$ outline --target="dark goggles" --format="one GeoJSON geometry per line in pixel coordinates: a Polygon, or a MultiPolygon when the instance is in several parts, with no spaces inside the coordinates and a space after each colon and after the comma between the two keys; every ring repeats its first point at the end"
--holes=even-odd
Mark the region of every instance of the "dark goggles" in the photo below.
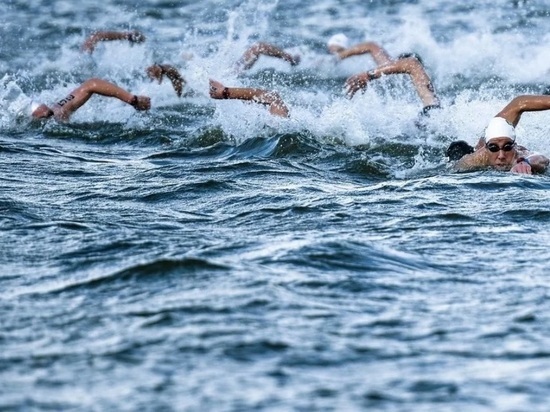
{"type": "Polygon", "coordinates": [[[516,145],[516,143],[514,142],[510,142],[506,143],[502,146],[500,146],[495,143],[487,143],[486,146],[487,150],[494,153],[498,152],[501,150],[507,152],[511,151],[516,145]]]}

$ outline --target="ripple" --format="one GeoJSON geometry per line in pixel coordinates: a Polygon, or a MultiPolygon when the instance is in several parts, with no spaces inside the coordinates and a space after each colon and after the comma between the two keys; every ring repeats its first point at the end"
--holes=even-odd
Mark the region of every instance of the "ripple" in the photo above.
{"type": "Polygon", "coordinates": [[[78,279],[62,282],[58,282],[58,285],[50,287],[41,286],[32,291],[27,291],[27,293],[40,294],[57,294],[65,292],[100,288],[114,284],[120,284],[121,287],[129,282],[138,282],[150,279],[152,280],[159,276],[166,277],[177,274],[216,271],[222,271],[227,269],[225,266],[213,263],[206,260],[193,258],[187,258],[185,259],[160,259],[150,262],[137,264],[122,270],[91,277],[84,279],[78,279]]]}

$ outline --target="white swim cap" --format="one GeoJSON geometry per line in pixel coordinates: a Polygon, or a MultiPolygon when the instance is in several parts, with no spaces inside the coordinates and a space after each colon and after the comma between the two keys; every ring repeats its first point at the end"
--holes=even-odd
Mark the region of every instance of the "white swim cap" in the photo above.
{"type": "Polygon", "coordinates": [[[498,138],[505,137],[515,140],[516,136],[514,127],[503,118],[501,117],[494,117],[489,123],[485,131],[485,143],[494,138],[498,138]]]}
{"type": "Polygon", "coordinates": [[[347,36],[343,33],[339,33],[334,35],[328,40],[327,45],[328,47],[333,46],[338,46],[343,48],[347,48],[349,44],[349,40],[347,36]]]}

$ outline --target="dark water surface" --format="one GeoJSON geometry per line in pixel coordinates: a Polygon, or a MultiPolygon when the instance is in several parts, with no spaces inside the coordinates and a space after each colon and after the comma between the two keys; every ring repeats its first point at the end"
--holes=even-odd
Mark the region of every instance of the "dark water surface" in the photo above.
{"type": "MultiPolygon", "coordinates": [[[[230,1],[224,2],[142,1],[132,5],[121,2],[4,1],[0,9],[0,411],[360,411],[546,411],[550,404],[550,325],[549,280],[550,176],[521,176],[495,172],[455,174],[448,169],[443,150],[454,139],[475,142],[487,122],[517,93],[542,93],[550,77],[549,27],[550,7],[546,1],[482,1],[468,6],[449,1],[230,1]],[[393,54],[413,50],[422,54],[445,106],[420,128],[415,127],[420,104],[406,78],[384,80],[350,101],[341,94],[346,76],[374,65],[367,56],[336,64],[323,53],[326,38],[341,30],[355,42],[375,39],[393,54]],[[27,119],[29,101],[54,101],[90,76],[104,77],[134,92],[152,96],[152,112],[141,114],[115,100],[95,97],[67,123],[32,124],[27,119]],[[207,98],[209,77],[233,86],[276,88],[291,108],[291,120],[272,118],[263,107],[207,98]],[[302,64],[295,68],[266,57],[248,74],[236,76],[230,65],[256,40],[268,40],[302,55],[302,64]],[[118,42],[100,45],[92,56],[83,55],[78,48],[93,29],[142,29],[148,41],[134,47],[118,42]],[[156,60],[177,66],[187,80],[186,97],[178,100],[168,84],[149,83],[142,70],[156,60]]],[[[548,155],[550,113],[525,114],[517,131],[522,144],[548,155]]]]}

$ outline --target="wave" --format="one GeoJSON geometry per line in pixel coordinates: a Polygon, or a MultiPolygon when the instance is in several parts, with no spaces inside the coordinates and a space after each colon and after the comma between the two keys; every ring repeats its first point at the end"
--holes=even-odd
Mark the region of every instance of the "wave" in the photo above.
{"type": "Polygon", "coordinates": [[[228,269],[226,266],[215,263],[205,259],[195,258],[186,258],[178,259],[160,258],[155,260],[144,263],[134,264],[124,269],[113,272],[107,271],[90,276],[83,279],[74,279],[55,282],[57,284],[48,286],[46,282],[40,286],[23,291],[21,294],[41,295],[52,294],[59,294],[67,292],[82,291],[89,291],[95,289],[111,288],[122,289],[129,287],[135,282],[139,283],[146,282],[154,282],[159,279],[165,283],[169,278],[194,275],[198,273],[203,273],[206,275],[213,272],[224,271],[228,269]]]}

